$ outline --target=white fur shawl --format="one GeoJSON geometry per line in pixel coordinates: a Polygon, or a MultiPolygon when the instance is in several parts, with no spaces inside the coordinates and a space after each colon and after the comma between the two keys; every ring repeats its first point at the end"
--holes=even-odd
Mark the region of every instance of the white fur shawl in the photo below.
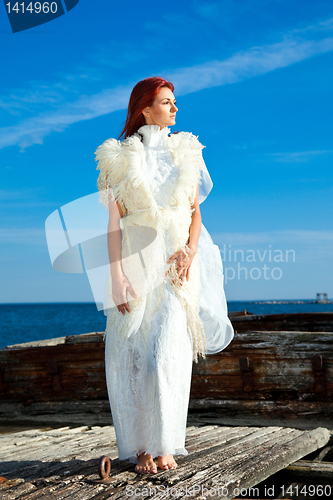
{"type": "MultiPolygon", "coordinates": [[[[103,142],[97,149],[95,153],[98,164],[96,170],[101,170],[97,182],[97,186],[100,192],[100,198],[108,211],[108,187],[111,186],[113,194],[112,199],[116,199],[121,206],[124,214],[130,213],[136,210],[150,208],[152,218],[157,216],[157,206],[141,167],[144,148],[140,136],[137,133],[121,142],[115,139],[109,139],[103,142]]],[[[200,162],[203,146],[193,134],[185,132],[170,135],[167,139],[167,145],[174,163],[180,172],[178,181],[170,201],[170,206],[191,206],[194,201],[197,185],[200,180],[200,162]]]]}

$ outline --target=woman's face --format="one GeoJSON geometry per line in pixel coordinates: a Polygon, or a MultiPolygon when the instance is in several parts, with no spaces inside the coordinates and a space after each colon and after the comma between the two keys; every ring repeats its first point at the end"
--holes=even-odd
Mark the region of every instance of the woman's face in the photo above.
{"type": "Polygon", "coordinates": [[[160,90],[153,103],[151,107],[146,107],[142,112],[144,116],[146,126],[147,125],[158,125],[161,129],[165,127],[175,125],[176,121],[175,122],[176,113],[178,109],[175,104],[176,100],[171,90],[166,87],[162,87],[160,90]]]}

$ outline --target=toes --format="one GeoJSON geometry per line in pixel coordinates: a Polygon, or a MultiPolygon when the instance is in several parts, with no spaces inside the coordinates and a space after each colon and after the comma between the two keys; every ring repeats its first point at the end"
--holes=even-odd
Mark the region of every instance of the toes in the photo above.
{"type": "Polygon", "coordinates": [[[155,473],[158,471],[153,467],[149,468],[147,471],[146,469],[146,473],[155,473]]]}
{"type": "Polygon", "coordinates": [[[157,467],[151,455],[144,453],[143,453],[139,456],[138,454],[138,460],[134,468],[135,472],[142,474],[157,473],[157,467]]]}
{"type": "MultiPolygon", "coordinates": [[[[158,467],[163,470],[176,469],[177,465],[177,464],[173,459],[172,454],[171,457],[171,462],[163,463],[158,462],[158,467]]],[[[168,458],[165,455],[164,459],[168,458]]]]}
{"type": "Polygon", "coordinates": [[[143,474],[156,473],[157,473],[157,469],[156,464],[151,464],[153,465],[137,466],[135,468],[135,472],[143,474]]]}

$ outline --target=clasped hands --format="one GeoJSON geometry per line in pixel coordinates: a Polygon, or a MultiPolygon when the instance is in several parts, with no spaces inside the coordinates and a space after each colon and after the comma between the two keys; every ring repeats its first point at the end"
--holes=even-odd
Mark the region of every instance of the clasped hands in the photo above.
{"type": "Polygon", "coordinates": [[[182,281],[181,286],[185,280],[189,281],[190,273],[190,268],[197,251],[193,249],[186,245],[185,246],[185,253],[182,249],[175,252],[167,261],[168,264],[172,262],[172,261],[176,261],[176,269],[178,276],[182,281]]]}

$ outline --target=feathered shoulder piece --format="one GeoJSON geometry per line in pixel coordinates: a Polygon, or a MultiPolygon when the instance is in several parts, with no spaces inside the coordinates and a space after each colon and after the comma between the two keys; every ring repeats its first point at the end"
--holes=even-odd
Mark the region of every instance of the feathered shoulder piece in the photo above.
{"type": "Polygon", "coordinates": [[[99,162],[95,170],[99,170],[100,172],[97,182],[98,188],[100,190],[107,189],[108,185],[118,183],[122,178],[125,171],[125,167],[122,152],[122,146],[121,142],[115,139],[107,139],[99,146],[95,152],[95,161],[99,162]]]}
{"type": "Polygon", "coordinates": [[[200,154],[205,146],[202,145],[198,139],[198,137],[189,132],[177,132],[170,135],[168,139],[169,148],[175,150],[179,148],[186,154],[186,152],[190,154],[200,154]]]}
{"type": "MultiPolygon", "coordinates": [[[[128,206],[135,201],[133,197],[139,193],[133,191],[141,185],[143,189],[146,184],[141,167],[141,160],[144,153],[144,147],[139,134],[135,133],[122,141],[111,138],[102,143],[95,152],[95,159],[98,163],[96,170],[100,171],[97,181],[97,186],[100,193],[99,197],[104,206],[108,211],[110,201],[117,199],[125,215],[128,211],[128,206]]],[[[167,142],[172,158],[181,170],[179,182],[175,192],[180,200],[185,203],[187,198],[193,199],[192,193],[200,179],[200,161],[204,147],[192,133],[186,132],[178,132],[169,136],[167,142]]],[[[145,202],[137,199],[135,203],[145,202]]],[[[142,197],[145,190],[141,190],[142,197]]]]}
{"type": "MultiPolygon", "coordinates": [[[[126,172],[128,166],[127,155],[132,151],[137,153],[143,151],[143,145],[138,135],[135,134],[121,141],[112,138],[106,140],[99,146],[95,152],[95,161],[99,162],[95,170],[99,170],[100,172],[97,182],[98,189],[101,190],[107,189],[109,185],[115,185],[122,180],[126,172]]],[[[198,138],[191,133],[187,132],[180,132],[169,135],[168,139],[168,147],[174,151],[178,150],[179,154],[190,155],[200,154],[204,146],[199,142],[198,138]]]]}
{"type": "Polygon", "coordinates": [[[121,206],[123,213],[126,213],[126,209],[121,191],[121,180],[125,177],[127,163],[125,158],[121,141],[112,138],[106,140],[99,146],[95,152],[95,159],[98,163],[96,170],[100,171],[97,181],[97,185],[99,192],[99,196],[105,208],[109,211],[109,201],[117,199],[121,206]]]}

